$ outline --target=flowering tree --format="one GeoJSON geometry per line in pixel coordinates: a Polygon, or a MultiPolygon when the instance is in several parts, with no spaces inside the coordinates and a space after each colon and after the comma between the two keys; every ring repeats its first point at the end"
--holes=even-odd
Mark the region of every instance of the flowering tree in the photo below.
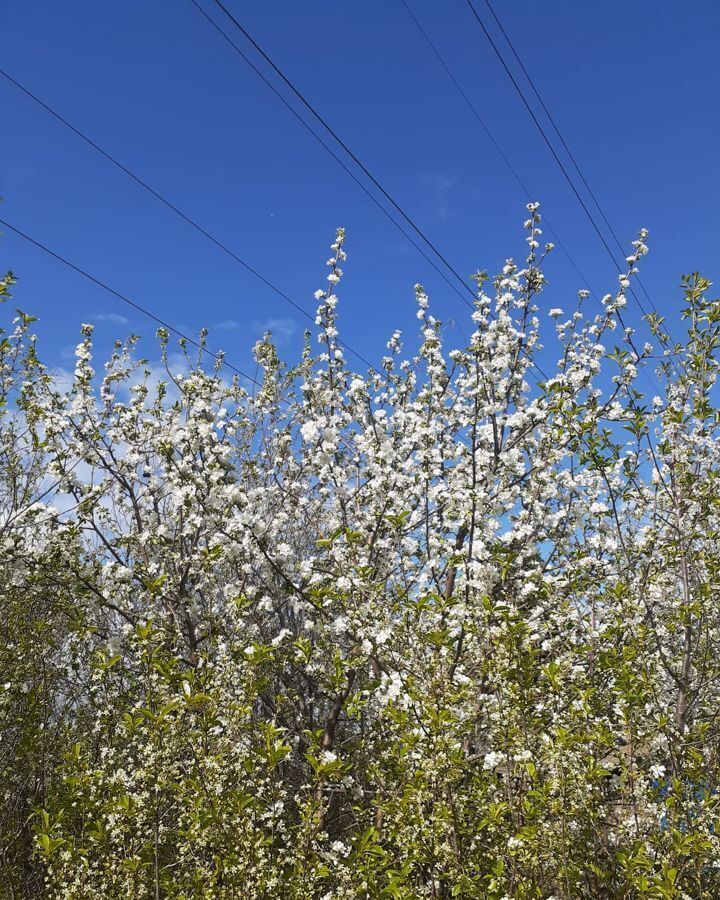
{"type": "MultiPolygon", "coordinates": [[[[527,226],[529,252],[523,267],[509,260],[495,280],[478,274],[469,345],[449,351],[423,288],[415,287],[422,342],[416,355],[406,359],[397,333],[377,370],[357,375],[345,361],[337,326],[337,292],[345,256],[342,230],[333,244],[328,289],[317,294],[319,353],[308,336],[300,363],[285,367],[267,336],[255,346],[263,382],[254,390],[189,356],[181,372],[168,361],[168,334],[158,333],[167,374],[159,383],[130,340],[117,345],[101,376],[92,369],[91,328],[84,326],[71,388],[63,388],[36,359],[30,317],[21,315],[0,346],[2,630],[0,864],[7,897],[98,898],[482,898],[715,898],[719,892],[718,765],[720,508],[718,416],[712,402],[720,337],[720,304],[707,298],[709,283],[696,275],[683,280],[688,341],[657,356],[622,323],[627,291],[646,248],[644,232],[634,244],[618,288],[594,309],[583,291],[569,315],[552,308],[560,359],[551,377],[537,381],[543,258],[539,211],[532,203],[527,226]],[[644,372],[660,380],[659,395],[646,402],[638,380],[644,372]]],[[[667,347],[660,318],[650,324],[667,347]]]]}

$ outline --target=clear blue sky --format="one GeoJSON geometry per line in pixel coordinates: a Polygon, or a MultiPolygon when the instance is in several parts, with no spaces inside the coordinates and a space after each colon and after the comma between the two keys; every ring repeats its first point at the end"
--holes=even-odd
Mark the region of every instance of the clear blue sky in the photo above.
{"type": "MultiPolygon", "coordinates": [[[[64,0],[3,0],[1,66],[205,226],[312,312],[314,291],[325,284],[327,248],[337,224],[347,228],[349,257],[341,293],[343,337],[374,361],[395,326],[415,334],[413,283],[423,281],[439,317],[466,325],[468,311],[419,255],[186,0],[64,0]]],[[[720,181],[718,177],[720,4],[715,0],[572,3],[568,0],[495,0],[497,10],[621,239],[629,242],[641,225],[649,228],[651,251],[643,270],[644,282],[659,309],[672,317],[679,308],[678,276],[695,268],[720,279],[720,181]]],[[[495,271],[509,255],[522,256],[525,197],[398,0],[366,0],[352,3],[226,0],[231,9],[464,276],[481,267],[495,271]]],[[[3,141],[0,153],[0,215],[183,329],[211,328],[211,346],[225,348],[231,361],[248,368],[250,344],[270,322],[290,355],[294,353],[306,323],[294,310],[155,201],[0,77],[3,141]]],[[[612,265],[463,0],[408,0],[596,292],[615,289],[612,265]]],[[[43,358],[62,366],[82,321],[95,321],[100,345],[131,330],[150,338],[154,325],[8,233],[0,244],[1,264],[17,272],[16,304],[38,315],[43,358]]],[[[543,305],[569,307],[582,282],[558,250],[547,268],[551,283],[543,305]]],[[[154,355],[153,343],[145,339],[143,352],[154,355]]],[[[210,0],[201,1],[217,17],[210,0]]]]}

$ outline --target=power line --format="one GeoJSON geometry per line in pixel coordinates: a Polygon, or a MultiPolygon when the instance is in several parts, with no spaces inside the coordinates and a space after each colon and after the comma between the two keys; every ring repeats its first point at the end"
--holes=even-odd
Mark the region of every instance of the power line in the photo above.
{"type": "MultiPolygon", "coordinates": [[[[473,115],[485,132],[521,188],[529,199],[533,199],[529,190],[488,127],[472,101],[448,65],[432,39],[413,12],[406,0],[400,0],[425,40],[458,91],[473,115]]],[[[598,296],[592,289],[586,277],[552,227],[548,218],[544,216],[544,221],[548,230],[555,238],[558,245],[582,280],[589,289],[596,301],[600,302],[598,296]]],[[[622,316],[618,312],[618,318],[622,326],[625,327],[622,316]]],[[[630,340],[631,347],[637,352],[630,340]]]]}
{"type": "MultiPolygon", "coordinates": [[[[171,201],[141,178],[118,159],[98,144],[90,137],[8,73],[0,68],[0,74],[47,112],[147,192],[241,266],[310,321],[314,323],[314,317],[304,308],[243,259],[218,238],[183,211],[171,201]]],[[[374,367],[364,356],[344,342],[338,342],[375,372],[374,367]]]]}
{"type": "MultiPolygon", "coordinates": [[[[463,288],[475,299],[475,294],[472,289],[437,247],[427,236],[407,212],[402,208],[333,128],[278,66],[220,0],[213,0],[218,7],[251,44],[311,114],[325,129],[400,215],[452,274],[463,288]]],[[[202,10],[196,0],[190,0],[198,9],[202,10]]]]}
{"type": "Polygon", "coordinates": [[[433,52],[442,67],[458,91],[473,115],[480,125],[502,159],[529,200],[535,199],[497,140],[491,131],[455,75],[448,65],[430,36],[405,0],[401,0],[402,4],[433,52]]]}
{"type": "MultiPolygon", "coordinates": [[[[614,229],[607,217],[597,197],[581,169],[548,108],[508,34],[503,26],[492,5],[490,0],[484,0],[489,10],[534,93],[579,176],[583,184],[593,201],[623,257],[625,254],[625,250],[614,229]]],[[[637,282],[654,311],[659,315],[659,312],[639,277],[636,277],[637,282]]]]}
{"type": "MultiPolygon", "coordinates": [[[[477,295],[410,216],[394,199],[339,135],[270,57],[252,36],[219,0],[214,0],[215,3],[290,89],[303,105],[325,129],[381,193],[446,267],[475,301],[477,295]]],[[[293,114],[301,122],[384,213],[413,244],[441,275],[440,271],[425,253],[359,180],[337,155],[305,121],[266,77],[205,11],[196,0],[190,0],[193,4],[238,53],[243,59],[293,114]]],[[[536,362],[531,362],[531,366],[545,379],[549,377],[536,362]]],[[[472,304],[464,297],[460,295],[467,306],[473,308],[472,304]]],[[[449,283],[447,278],[443,275],[445,282],[449,283]]]]}
{"type": "MultiPolygon", "coordinates": [[[[476,107],[448,65],[431,37],[413,12],[406,0],[401,0],[402,4],[429,46],[442,67],[458,91],[473,115],[480,125],[529,201],[536,199],[527,186],[478,111],[476,107]]],[[[586,286],[590,289],[590,283],[575,261],[551,224],[546,214],[543,214],[543,221],[549,233],[554,237],[556,242],[586,286]]]]}
{"type": "Polygon", "coordinates": [[[204,353],[208,355],[237,374],[259,387],[263,386],[257,380],[226,360],[223,354],[212,351],[199,342],[185,334],[179,329],[165,321],[137,302],[120,292],[49,247],[6,220],[0,219],[0,225],[12,232],[95,285],[123,302],[204,353]]]}
{"type": "MultiPolygon", "coordinates": [[[[168,331],[180,337],[183,341],[216,360],[219,364],[224,366],[250,382],[256,387],[262,387],[263,384],[228,361],[223,354],[212,351],[203,344],[188,336],[176,327],[165,321],[140,304],[128,297],[50,248],[6,220],[0,219],[0,224],[84,278],[154,321],[168,331]]],[[[289,404],[287,399],[280,396],[280,401],[289,404]]],[[[467,445],[465,440],[461,434],[459,439],[467,445]]]]}
{"type": "MultiPolygon", "coordinates": [[[[288,295],[238,255],[223,242],[134,172],[117,158],[7,72],[0,68],[0,74],[44,110],[180,218],[219,248],[309,320],[314,322],[314,318],[288,295]]],[[[323,146],[423,256],[454,290],[459,293],[455,287],[427,254],[377,200],[347,167],[332,149],[299,115],[240,49],[205,12],[194,0],[194,4],[205,17],[254,70],[301,123],[323,146]]],[[[74,268],[80,273],[92,279],[87,273],[71,264],[29,236],[8,224],[10,228],[37,246],[74,268]]],[[[371,369],[377,373],[375,367],[361,354],[340,339],[339,344],[355,355],[371,369]]],[[[456,271],[450,267],[455,276],[474,298],[474,293],[465,283],[456,271]]],[[[531,362],[532,366],[547,380],[547,375],[537,363],[531,362]]],[[[325,123],[321,120],[346,150],[356,159],[349,149],[325,123]]],[[[175,333],[180,334],[176,328],[153,318],[175,333]]],[[[188,342],[197,346],[196,342],[181,334],[188,342]]],[[[122,299],[133,305],[129,299],[118,295],[122,299]]],[[[378,184],[372,175],[367,173],[373,182],[378,184]]],[[[465,298],[460,295],[467,305],[471,306],[465,298]]],[[[141,310],[152,317],[151,313],[141,310]]],[[[100,285],[109,290],[105,284],[100,285]]]]}
{"type": "MultiPolygon", "coordinates": [[[[537,128],[586,215],[619,273],[623,275],[623,270],[597,224],[594,218],[576,187],[565,166],[556,151],[545,130],[535,114],[526,97],[512,73],[500,51],[471,0],[466,0],[468,6],[491,46],[519,96],[522,102],[537,128]]],[[[658,328],[657,334],[661,342],[671,356],[671,361],[677,372],[677,366],[672,358],[674,353],[668,346],[667,340],[658,328]]],[[[649,314],[631,286],[630,293],[638,305],[643,315],[647,319],[649,314]]],[[[618,312],[619,323],[625,327],[622,318],[618,312]]],[[[637,352],[631,341],[631,347],[637,352]]]]}
{"type": "MultiPolygon", "coordinates": [[[[12,232],[90,282],[149,318],[167,330],[212,358],[222,365],[249,381],[256,387],[262,387],[262,383],[226,360],[224,355],[213,351],[156,315],[134,300],[113,288],[105,282],[88,272],[59,253],[53,250],[8,221],[0,219],[0,225],[12,232]]],[[[458,438],[465,446],[469,446],[468,441],[462,434],[457,434],[458,438]]],[[[281,398],[284,403],[289,402],[281,398]]]]}
{"type": "MultiPolygon", "coordinates": [[[[477,11],[471,0],[466,0],[469,7],[515,88],[531,118],[535,124],[581,206],[618,271],[623,272],[601,231],[551,142],[507,64],[496,44],[477,11]]],[[[645,315],[647,315],[641,304],[639,304],[645,315]]]]}
{"type": "Polygon", "coordinates": [[[466,304],[470,305],[464,295],[415,240],[400,224],[347,166],[327,142],[308,124],[242,50],[222,29],[195,0],[190,0],[193,4],[215,30],[240,56],[243,60],[258,76],[297,120],[320,144],[388,219],[406,238],[445,282],[466,304]]]}
{"type": "MultiPolygon", "coordinates": [[[[0,67],[0,74],[49,114],[175,214],[214,244],[307,318],[314,323],[314,318],[302,307],[221,241],[120,161],[28,88],[0,67]]],[[[124,301],[194,346],[199,347],[198,343],[167,323],[137,305],[129,298],[123,296],[22,231],[8,223],[3,224],[26,240],[124,301]]],[[[346,342],[338,338],[338,343],[367,365],[371,371],[380,374],[373,364],[346,342]]],[[[434,263],[419,246],[418,251],[436,268],[434,263]]],[[[218,355],[204,347],[204,351],[217,359],[218,355]]],[[[256,385],[256,381],[244,373],[240,373],[256,385]]],[[[344,168],[344,163],[339,158],[335,157],[344,168]]],[[[408,239],[416,245],[411,236],[407,235],[408,239]]],[[[225,363],[231,369],[235,368],[229,363],[225,363]]],[[[335,156],[331,148],[327,147],[330,153],[335,156]]],[[[438,273],[444,277],[443,273],[438,269],[438,273]]],[[[455,290],[454,284],[447,282],[455,290]]],[[[354,174],[347,170],[354,179],[354,174]]],[[[365,186],[358,182],[364,190],[365,186]]]]}

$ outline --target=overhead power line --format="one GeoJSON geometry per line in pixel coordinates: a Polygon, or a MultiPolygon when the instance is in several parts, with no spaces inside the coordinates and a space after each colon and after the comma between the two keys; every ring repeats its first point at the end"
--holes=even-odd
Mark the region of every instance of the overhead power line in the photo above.
{"type": "MultiPolygon", "coordinates": [[[[471,11],[512,83],[522,102],[537,128],[587,217],[618,271],[622,273],[622,269],[581,195],[578,191],[572,179],[528,101],[499,49],[471,0],[466,0],[471,11]]],[[[644,314],[647,315],[643,307],[639,304],[644,314]]]]}
{"type": "MultiPolygon", "coordinates": [[[[113,155],[6,71],[0,68],[0,74],[8,81],[44,110],[180,218],[210,241],[308,319],[314,322],[314,317],[284,292],[209,231],[149,184],[113,155]]],[[[456,288],[438,268],[436,264],[366,188],[337,155],[294,109],[230,38],[219,27],[196,2],[191,0],[203,15],[242,57],[293,114],[313,135],[403,234],[456,292],[456,288]]],[[[306,105],[384,194],[408,220],[433,250],[434,246],[396,203],[346,145],[305,100],[306,105]]],[[[7,227],[64,263],[132,305],[133,301],[118,294],[111,289],[20,230],[7,223],[7,227]]],[[[435,251],[440,259],[447,265],[458,281],[475,300],[475,294],[456,271],[439,252],[435,251]]],[[[339,341],[341,345],[360,359],[372,370],[378,372],[367,359],[345,342],[339,341]]],[[[181,334],[177,329],[161,321],[151,313],[137,307],[145,314],[177,334],[181,334]]],[[[290,83],[254,40],[248,37],[286,82],[290,83]]],[[[536,362],[530,364],[544,379],[549,377],[536,362]]],[[[188,342],[197,346],[196,342],[186,336],[180,335],[188,342]]],[[[463,301],[470,306],[466,298],[462,297],[463,301]]],[[[243,33],[247,34],[237,22],[243,33]]]]}
{"type": "MultiPolygon", "coordinates": [[[[93,284],[147,317],[200,351],[215,360],[220,364],[248,381],[256,387],[262,388],[262,383],[227,360],[224,354],[214,352],[179,329],[159,317],[141,304],[113,288],[105,282],[90,273],[8,221],[0,219],[0,225],[12,232],[93,284]]],[[[281,395],[280,402],[289,405],[289,401],[281,395]]],[[[463,443],[467,444],[467,440],[460,436],[463,443]]],[[[78,463],[71,467],[71,471],[78,463]]]]}
{"type": "MultiPolygon", "coordinates": [[[[414,13],[406,0],[401,1],[408,14],[415,24],[428,45],[475,118],[481,126],[521,188],[529,199],[533,199],[529,190],[485,122],[474,104],[445,60],[425,28],[414,13]]],[[[547,216],[543,216],[545,225],[581,279],[590,290],[591,294],[599,304],[600,299],[592,289],[587,279],[566,247],[552,227],[547,216]]],[[[622,316],[618,312],[618,319],[625,328],[622,316]]],[[[650,378],[645,371],[646,377],[650,378]]]]}
{"type": "MultiPolygon", "coordinates": [[[[108,284],[73,262],[6,220],[0,218],[0,226],[4,227],[88,281],[147,317],[184,341],[251,383],[256,387],[263,387],[259,381],[228,361],[224,354],[214,352],[176,327],[159,317],[141,304],[113,288],[108,284]]],[[[463,434],[458,434],[458,438],[464,445],[469,446],[469,442],[463,434]]],[[[287,403],[285,399],[281,398],[281,401],[287,403]]]]}
{"type": "Polygon", "coordinates": [[[159,317],[141,304],[113,288],[105,282],[90,273],[8,221],[0,219],[0,225],[16,234],[24,240],[95,285],[147,317],[183,340],[222,364],[235,373],[248,380],[256,386],[261,387],[261,383],[231,363],[227,361],[223,354],[214,352],[186,334],[176,327],[159,317]]]}
{"type": "MultiPolygon", "coordinates": [[[[574,194],[618,272],[623,274],[623,267],[617,260],[612,250],[570,175],[555,149],[546,132],[533,110],[523,91],[514,76],[497,45],[478,12],[472,0],[466,0],[468,6],[492,48],[538,130],[574,194]]],[[[673,358],[674,352],[669,346],[668,341],[658,326],[657,334],[660,341],[670,357],[670,361],[677,371],[677,366],[673,358]]],[[[629,291],[646,319],[650,316],[631,285],[629,291]]],[[[625,261],[624,252],[620,246],[623,262],[625,261]]],[[[619,319],[624,328],[624,322],[619,314],[619,319]]],[[[657,309],[650,301],[656,314],[657,309]]]]}
{"type": "MultiPolygon", "coordinates": [[[[303,105],[323,127],[391,205],[402,217],[417,235],[436,256],[464,289],[475,299],[475,293],[466,280],[458,272],[409,214],[403,209],[333,128],[259,44],[220,0],[212,0],[216,5],[262,57],[303,105]]],[[[194,0],[193,4],[202,11],[202,7],[194,0]]]]}
{"type": "MultiPolygon", "coordinates": [[[[626,251],[613,227],[605,213],[598,199],[561,132],[529,72],[524,64],[511,39],[489,0],[484,1],[503,36],[549,121],[597,209],[623,257],[626,251]]],[[[655,312],[659,314],[657,309],[640,278],[635,279],[655,312]]]]}
{"type": "MultiPolygon", "coordinates": [[[[533,201],[537,199],[531,192],[478,111],[476,106],[472,101],[451,69],[428,33],[419,20],[406,0],[401,0],[404,7],[446,73],[463,99],[465,103],[486,134],[517,183],[529,201],[533,201]]],[[[545,213],[543,213],[543,222],[548,231],[553,237],[557,245],[567,258],[588,289],[593,293],[588,280],[570,253],[545,213]]]]}
{"type": "MultiPolygon", "coordinates": [[[[195,0],[190,0],[193,4],[215,30],[235,51],[276,96],[296,119],[318,142],[341,167],[383,214],[404,236],[454,292],[461,298],[463,302],[469,305],[466,296],[417,242],[388,211],[345,163],[333,149],[300,115],[262,72],[233,40],[222,29],[195,0]]],[[[468,287],[463,282],[463,287],[468,287]]]]}
{"type": "MultiPolygon", "coordinates": [[[[474,301],[476,297],[475,292],[411,217],[397,202],[325,119],[220,0],[214,0],[216,5],[262,57],[303,105],[331,136],[344,151],[443,264],[474,301]]],[[[439,272],[437,265],[433,263],[407,232],[389,215],[387,211],[337,155],[305,121],[266,77],[208,14],[196,0],[190,0],[201,13],[229,43],[243,59],[293,114],[316,138],[351,177],[433,266],[439,272]]],[[[532,367],[545,379],[549,377],[536,362],[531,362],[532,367]]],[[[472,308],[472,304],[464,297],[460,295],[466,305],[472,308]]],[[[443,275],[448,284],[448,278],[443,275]]]]}
{"type": "Polygon", "coordinates": [[[451,69],[448,65],[430,36],[419,20],[406,0],[401,0],[402,4],[410,17],[431,49],[433,53],[461,96],[473,115],[480,125],[502,159],[529,200],[535,199],[508,157],[480,114],[472,101],[451,69]]]}
{"type": "MultiPolygon", "coordinates": [[[[226,254],[307,319],[314,323],[314,316],[236,253],[232,249],[130,169],[115,156],[108,152],[85,133],[7,72],[0,68],[0,74],[59,122],[67,128],[167,208],[226,254]]],[[[341,345],[374,371],[372,364],[360,353],[340,340],[341,345]]]]}

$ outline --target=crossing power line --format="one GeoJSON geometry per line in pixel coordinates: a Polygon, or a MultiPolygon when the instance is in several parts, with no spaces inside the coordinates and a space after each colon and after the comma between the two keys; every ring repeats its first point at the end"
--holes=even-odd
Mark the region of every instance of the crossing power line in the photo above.
{"type": "MultiPolygon", "coordinates": [[[[220,0],[212,0],[216,5],[262,57],[301,103],[332,137],[347,155],[371,182],[382,195],[454,277],[461,286],[475,300],[475,294],[465,278],[463,278],[416,222],[392,196],[313,105],[271,58],[260,45],[220,0]]],[[[194,0],[190,0],[202,12],[202,7],[194,0]]],[[[248,60],[243,53],[243,59],[248,60]]]]}
{"type": "MultiPolygon", "coordinates": [[[[59,252],[54,250],[8,221],[0,218],[0,226],[4,227],[88,281],[147,317],[184,341],[231,371],[250,382],[254,387],[261,388],[262,383],[227,360],[224,354],[215,352],[168,322],[159,317],[146,307],[124,294],[70,260],[59,252]]],[[[281,396],[278,401],[289,405],[287,398],[281,396]]],[[[80,459],[70,468],[71,472],[80,462],[80,459]]],[[[461,435],[460,440],[467,445],[467,440],[461,435]]]]}
{"type": "MultiPolygon", "coordinates": [[[[505,152],[490,130],[471,99],[443,57],[438,48],[411,8],[407,0],[401,0],[403,6],[455,87],[474,117],[478,122],[528,199],[533,200],[531,193],[505,152]]],[[[600,304],[600,299],[590,285],[588,280],[550,223],[546,215],[542,217],[548,231],[555,239],[556,243],[567,258],[596,301],[600,304]]],[[[620,324],[625,327],[622,315],[618,313],[620,324]]],[[[644,372],[646,378],[655,386],[648,373],[644,372]]],[[[638,352],[630,339],[630,345],[638,352]]]]}
{"type": "Polygon", "coordinates": [[[145,316],[205,354],[211,357],[238,375],[246,379],[256,386],[261,387],[260,382],[227,360],[224,355],[211,350],[176,327],[161,318],[144,306],[111,286],[81,267],[10,222],[0,218],[0,226],[4,227],[85,279],[145,316]]]}
{"type": "MultiPolygon", "coordinates": [[[[536,198],[529,189],[479,112],[476,106],[462,86],[429,34],[417,17],[406,0],[401,0],[404,7],[440,64],[461,96],[473,116],[477,121],[494,147],[528,200],[533,202],[536,198]]],[[[594,294],[587,279],[552,225],[547,215],[543,211],[543,222],[548,231],[553,237],[557,245],[564,254],[585,285],[594,294]]]]}
{"type": "MultiPolygon", "coordinates": [[[[236,253],[231,248],[125,165],[115,156],[106,150],[56,110],[8,73],[0,68],[0,74],[29,98],[103,157],[163,205],[213,244],[306,318],[314,323],[314,316],[254,267],[236,253]]],[[[343,347],[353,354],[362,362],[374,370],[372,364],[361,354],[346,343],[340,342],[343,347]]]]}
{"type": "MultiPolygon", "coordinates": [[[[477,10],[472,0],[466,0],[469,9],[488,41],[545,143],[602,244],[618,272],[622,273],[623,269],[584,200],[560,157],[519,84],[477,10]]],[[[657,335],[670,357],[671,364],[678,370],[674,358],[674,351],[669,346],[668,338],[662,333],[660,324],[658,323],[657,335]]],[[[650,315],[631,285],[629,291],[647,321],[650,315]]],[[[624,251],[619,241],[615,237],[624,263],[624,251]]],[[[657,309],[648,295],[649,301],[655,313],[659,315],[657,309]]],[[[528,73],[523,65],[523,72],[528,73]]],[[[620,316],[620,323],[624,325],[620,316]]],[[[490,8],[490,4],[485,0],[490,8]]]]}
{"type": "MultiPolygon", "coordinates": [[[[489,0],[485,0],[486,5],[528,82],[533,93],[540,104],[563,148],[568,156],[612,237],[621,254],[625,256],[625,250],[616,232],[605,213],[598,199],[559,128],[516,48],[489,0]]],[[[639,276],[636,280],[643,293],[655,312],[658,313],[656,306],[644,286],[639,276]]]]}
{"type": "MultiPolygon", "coordinates": [[[[521,100],[569,185],[573,193],[580,204],[592,226],[618,271],[623,271],[614,254],[572,179],[539,120],[536,115],[491,35],[471,0],[466,0],[471,11],[493,49],[502,66],[512,83],[521,100]]],[[[647,314],[641,304],[643,314],[647,314]]]]}
{"type": "MultiPolygon", "coordinates": [[[[476,296],[474,291],[415,221],[400,205],[315,107],[220,0],[212,0],[216,5],[266,62],[304,107],[335,141],[389,203],[440,261],[452,275],[460,286],[475,300],[476,296]]],[[[327,145],[288,102],[269,80],[208,14],[196,0],[190,0],[199,11],[231,45],[241,57],[288,108],[322,144],[328,150],[327,145]]],[[[387,216],[387,211],[331,149],[331,154],[342,167],[387,216]]],[[[549,377],[538,363],[532,362],[532,366],[544,379],[549,377]]],[[[472,304],[466,297],[461,297],[466,305],[472,308],[472,304]]],[[[390,217],[396,226],[408,237],[407,233],[390,217]]],[[[427,255],[421,250],[424,257],[428,259],[427,255]]],[[[419,249],[417,244],[413,241],[414,246],[419,249]]],[[[435,264],[434,268],[439,271],[435,264]]]]}
{"type": "MultiPolygon", "coordinates": [[[[156,323],[220,364],[251,383],[255,387],[262,387],[261,382],[227,360],[224,354],[215,352],[163,319],[141,304],[119,291],[70,260],[62,254],[54,250],[8,221],[0,218],[0,225],[35,247],[85,279],[156,323]]],[[[469,447],[469,442],[463,434],[457,434],[460,442],[469,447]]],[[[288,403],[287,399],[281,397],[280,402],[288,403]]]]}
{"type": "MultiPolygon", "coordinates": [[[[223,30],[195,0],[190,1],[214,29],[243,60],[266,85],[300,124],[310,133],[383,214],[405,237],[445,282],[460,298],[465,304],[470,305],[464,292],[460,290],[455,282],[450,280],[439,266],[379,201],[327,142],[323,138],[294,108],[282,94],[234,41],[223,30]]],[[[467,288],[463,281],[462,286],[467,288]]]]}

